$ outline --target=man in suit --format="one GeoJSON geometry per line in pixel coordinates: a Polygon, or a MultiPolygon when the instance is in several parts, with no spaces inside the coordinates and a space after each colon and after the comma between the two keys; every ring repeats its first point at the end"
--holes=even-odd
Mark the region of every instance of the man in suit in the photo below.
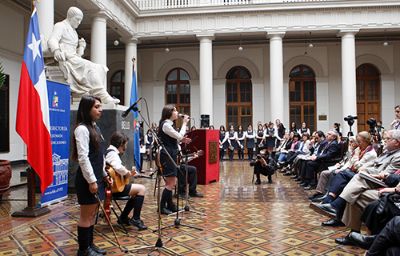
{"type": "MultiPolygon", "coordinates": [[[[351,228],[352,231],[359,232],[361,224],[360,218],[363,210],[369,203],[378,199],[379,199],[379,193],[376,189],[381,187],[361,177],[358,172],[351,180],[344,189],[338,198],[329,204],[312,204],[313,208],[322,211],[322,213],[327,214],[336,218],[336,220],[341,220],[346,226],[351,228]]],[[[376,159],[372,167],[365,168],[361,167],[360,172],[366,172],[379,179],[384,180],[391,174],[395,173],[400,167],[400,130],[389,130],[384,139],[386,143],[385,145],[384,152],[380,157],[376,159]]],[[[346,237],[334,239],[337,243],[345,245],[354,245],[354,241],[347,235],[346,237]]]]}
{"type": "Polygon", "coordinates": [[[326,137],[327,144],[324,148],[319,155],[315,155],[310,157],[310,161],[307,162],[305,172],[305,183],[304,190],[316,189],[316,181],[315,176],[318,170],[322,170],[327,169],[327,167],[336,163],[332,161],[340,156],[341,151],[341,147],[338,143],[337,139],[338,135],[337,131],[332,130],[327,133],[327,139],[326,137]]]}

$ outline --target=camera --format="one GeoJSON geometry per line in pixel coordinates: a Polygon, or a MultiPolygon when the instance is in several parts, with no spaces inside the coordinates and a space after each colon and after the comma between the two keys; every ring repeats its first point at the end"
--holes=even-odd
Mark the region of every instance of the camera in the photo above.
{"type": "Polygon", "coordinates": [[[349,116],[344,117],[344,121],[346,121],[350,127],[351,126],[354,124],[354,120],[358,119],[357,118],[357,116],[347,115],[349,116]]]}
{"type": "Polygon", "coordinates": [[[372,118],[369,118],[366,123],[369,125],[369,132],[371,135],[375,135],[377,123],[376,119],[372,118]]]}

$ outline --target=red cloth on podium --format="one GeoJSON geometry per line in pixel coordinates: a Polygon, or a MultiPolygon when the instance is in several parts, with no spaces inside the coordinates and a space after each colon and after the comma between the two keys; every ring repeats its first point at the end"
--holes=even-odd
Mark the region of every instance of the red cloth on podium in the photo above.
{"type": "Polygon", "coordinates": [[[200,150],[204,150],[204,155],[198,158],[191,161],[190,164],[195,166],[197,168],[198,180],[198,184],[206,185],[212,182],[219,182],[219,130],[198,129],[188,133],[188,137],[192,139],[192,143],[188,145],[190,151],[193,152],[200,150]]]}

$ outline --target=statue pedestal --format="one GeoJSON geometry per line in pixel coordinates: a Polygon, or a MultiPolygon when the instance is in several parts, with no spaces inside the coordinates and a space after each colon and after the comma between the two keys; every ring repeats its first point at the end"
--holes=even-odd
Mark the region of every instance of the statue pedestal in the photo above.
{"type": "MultiPolygon", "coordinates": [[[[126,118],[122,118],[122,114],[127,108],[124,106],[112,104],[103,104],[103,109],[102,116],[97,123],[102,133],[108,147],[110,138],[113,132],[118,131],[122,132],[129,137],[128,147],[125,153],[121,157],[123,163],[129,170],[134,164],[134,156],[133,147],[134,143],[133,138],[133,115],[129,114],[126,118]]],[[[78,167],[78,163],[74,161],[70,160],[69,162],[68,183],[68,187],[69,193],[75,192],[75,181],[76,171],[78,167]]],[[[78,106],[78,104],[72,104],[71,107],[71,129],[70,133],[72,138],[75,127],[76,117],[78,106]]],[[[70,147],[70,156],[72,152],[72,144],[70,147]]]]}

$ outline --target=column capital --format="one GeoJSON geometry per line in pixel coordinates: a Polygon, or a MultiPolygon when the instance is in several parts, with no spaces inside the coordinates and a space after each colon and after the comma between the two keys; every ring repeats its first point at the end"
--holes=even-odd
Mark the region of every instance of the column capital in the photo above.
{"type": "Polygon", "coordinates": [[[279,30],[275,31],[268,31],[266,35],[267,38],[279,37],[282,38],[285,36],[286,32],[287,31],[282,31],[279,30]]]}
{"type": "Polygon", "coordinates": [[[107,20],[108,19],[112,20],[112,16],[106,11],[102,10],[98,11],[99,10],[90,10],[84,13],[93,19],[100,18],[107,20]]]}
{"type": "Polygon", "coordinates": [[[126,44],[132,43],[135,44],[139,44],[140,42],[139,38],[134,36],[129,36],[127,37],[123,37],[122,36],[121,41],[126,44]]]}
{"type": "Polygon", "coordinates": [[[198,40],[206,39],[213,40],[215,39],[215,37],[214,33],[206,33],[204,34],[197,34],[196,37],[198,40]]]}
{"type": "Polygon", "coordinates": [[[354,29],[351,28],[347,29],[342,29],[336,34],[341,37],[348,35],[353,35],[357,34],[360,30],[361,29],[354,29]]]}

